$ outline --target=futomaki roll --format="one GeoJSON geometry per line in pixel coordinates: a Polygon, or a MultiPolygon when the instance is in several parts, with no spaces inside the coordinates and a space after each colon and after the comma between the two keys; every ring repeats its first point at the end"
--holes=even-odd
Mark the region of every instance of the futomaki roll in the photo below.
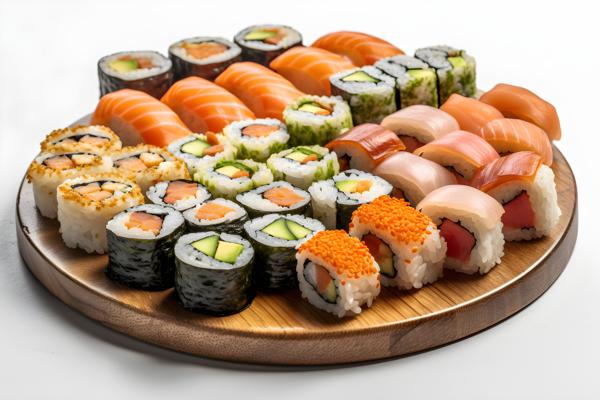
{"type": "Polygon", "coordinates": [[[241,60],[241,50],[239,46],[226,39],[218,37],[194,37],[181,40],[173,44],[169,48],[169,57],[173,64],[174,77],[176,81],[191,76],[197,76],[209,80],[213,80],[231,64],[241,60]]]}
{"type": "Polygon", "coordinates": [[[104,154],[121,149],[122,144],[119,138],[110,128],[99,125],[94,125],[90,126],[78,126],[55,130],[48,134],[41,144],[41,152],[51,151],[74,152],[91,152],[99,154],[104,154]]]}
{"type": "Polygon", "coordinates": [[[273,175],[266,165],[250,160],[223,160],[208,168],[204,172],[195,174],[194,178],[204,184],[215,197],[223,197],[229,199],[234,199],[237,194],[250,190],[256,187],[273,182],[273,175]]]}
{"type": "Polygon", "coordinates": [[[291,27],[280,25],[267,24],[265,25],[256,25],[248,27],[239,32],[235,35],[234,40],[242,49],[242,59],[245,61],[250,61],[258,63],[268,67],[270,62],[288,49],[302,44],[302,37],[300,33],[291,27]]]}
{"type": "Polygon", "coordinates": [[[236,196],[236,201],[244,207],[252,218],[272,213],[280,214],[284,213],[289,214],[305,214],[310,201],[310,194],[304,190],[298,188],[285,181],[277,181],[243,193],[236,196]]]}
{"type": "Polygon", "coordinates": [[[150,187],[146,193],[146,197],[154,204],[169,206],[177,210],[182,212],[195,206],[209,199],[211,195],[205,187],[198,183],[193,181],[180,179],[182,180],[161,181],[150,187]]]}
{"type": "Polygon", "coordinates": [[[276,119],[267,118],[260,119],[237,121],[230,124],[223,129],[223,133],[228,140],[238,149],[238,157],[252,159],[256,161],[263,162],[267,160],[271,154],[276,153],[286,148],[289,137],[285,124],[276,119]]]}
{"type": "Polygon", "coordinates": [[[168,150],[176,157],[185,161],[191,176],[202,172],[209,167],[222,160],[231,160],[235,158],[237,154],[237,149],[222,135],[211,132],[207,132],[203,134],[195,134],[187,136],[173,142],[168,146],[168,150]]]}
{"type": "Polygon", "coordinates": [[[302,189],[307,189],[313,182],[330,178],[339,172],[339,166],[338,159],[335,153],[330,151],[324,147],[313,145],[315,146],[300,146],[284,150],[269,157],[267,161],[267,166],[272,172],[276,180],[284,180],[302,189]]]}
{"type": "Polygon", "coordinates": [[[244,208],[232,201],[221,198],[218,198],[199,204],[194,207],[182,212],[189,232],[204,232],[209,231],[230,233],[231,234],[243,234],[243,225],[248,219],[248,214],[244,208]]]}

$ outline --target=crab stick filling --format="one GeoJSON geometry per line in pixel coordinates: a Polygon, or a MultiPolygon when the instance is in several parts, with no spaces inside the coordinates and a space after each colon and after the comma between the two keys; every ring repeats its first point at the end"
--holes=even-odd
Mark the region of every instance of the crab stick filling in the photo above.
{"type": "Polygon", "coordinates": [[[46,158],[43,162],[44,165],[52,169],[59,170],[63,170],[75,168],[80,166],[84,166],[93,163],[97,156],[90,154],[66,154],[62,155],[59,155],[46,158]]]}
{"type": "Polygon", "coordinates": [[[440,235],[445,239],[447,246],[447,257],[458,260],[462,262],[467,262],[470,258],[471,252],[477,242],[473,234],[467,229],[463,227],[460,223],[452,221],[448,219],[444,219],[438,227],[440,231],[440,235]]]}

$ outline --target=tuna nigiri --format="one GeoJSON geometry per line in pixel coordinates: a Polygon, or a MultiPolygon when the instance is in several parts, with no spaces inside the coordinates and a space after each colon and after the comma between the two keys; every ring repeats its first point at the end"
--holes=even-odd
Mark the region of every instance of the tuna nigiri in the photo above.
{"type": "Polygon", "coordinates": [[[127,146],[137,144],[142,142],[163,147],[175,140],[192,134],[176,113],[171,110],[168,106],[151,96],[143,92],[127,89],[123,89],[107,94],[101,98],[92,117],[91,124],[96,125],[104,125],[109,127],[118,134],[123,144],[127,146]]]}
{"type": "Polygon", "coordinates": [[[503,118],[503,114],[492,106],[472,98],[465,97],[459,94],[452,94],[444,104],[439,108],[455,118],[462,130],[474,133],[478,133],[485,124],[495,119],[503,118]]]}
{"type": "Polygon", "coordinates": [[[331,95],[331,87],[329,79],[331,75],[357,67],[355,65],[343,57],[325,50],[317,48],[297,46],[287,51],[275,59],[270,63],[270,67],[290,81],[299,89],[309,94],[325,96],[331,95]]]}
{"type": "Polygon", "coordinates": [[[339,31],[324,35],[315,41],[312,45],[346,57],[354,64],[358,66],[370,65],[383,58],[405,54],[402,50],[396,47],[384,40],[374,36],[359,32],[343,31],[339,31]]]}
{"type": "Polygon", "coordinates": [[[214,81],[219,85],[235,95],[255,114],[257,118],[274,118],[282,120],[283,109],[296,98],[305,95],[295,87],[287,80],[278,74],[261,65],[251,62],[240,62],[232,64],[214,81]]]}

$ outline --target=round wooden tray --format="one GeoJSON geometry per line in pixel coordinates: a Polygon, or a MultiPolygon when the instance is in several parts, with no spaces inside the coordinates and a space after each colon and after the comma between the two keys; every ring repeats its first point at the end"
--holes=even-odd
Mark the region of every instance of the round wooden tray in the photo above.
{"type": "Polygon", "coordinates": [[[31,185],[23,181],[17,199],[17,235],[20,252],[32,273],[56,296],[70,306],[109,327],[145,341],[183,352],[219,359],[255,363],[278,364],[322,364],[345,363],[386,358],[420,351],[455,341],[480,331],[512,315],[535,300],[557,279],[570,258],[577,237],[577,194],[574,176],[564,156],[555,148],[553,169],[555,173],[562,216],[558,225],[549,237],[531,242],[507,243],[502,263],[485,276],[468,276],[446,271],[444,278],[417,291],[401,291],[385,288],[372,307],[356,317],[340,319],[315,308],[302,299],[298,291],[293,290],[282,293],[259,293],[251,306],[238,314],[225,317],[214,317],[188,312],[179,305],[172,289],[160,292],[137,291],[114,283],[105,277],[106,256],[89,255],[82,251],[69,249],[61,242],[57,221],[41,217],[35,208],[31,185]]]}

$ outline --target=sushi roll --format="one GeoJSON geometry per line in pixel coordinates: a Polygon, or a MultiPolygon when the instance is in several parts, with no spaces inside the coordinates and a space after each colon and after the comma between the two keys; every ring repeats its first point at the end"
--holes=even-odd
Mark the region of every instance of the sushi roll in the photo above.
{"type": "Polygon", "coordinates": [[[91,175],[82,175],[76,178],[67,180],[58,186],[57,193],[58,210],[57,214],[60,227],[59,231],[65,244],[71,248],[80,248],[90,253],[105,253],[107,249],[107,237],[106,226],[108,221],[115,215],[127,208],[143,204],[144,200],[141,190],[136,184],[114,173],[106,173],[91,175]]]}
{"type": "Polygon", "coordinates": [[[227,199],[233,200],[237,194],[247,191],[259,186],[271,183],[273,180],[273,174],[263,163],[259,163],[251,160],[222,160],[200,173],[194,174],[194,179],[205,185],[214,197],[223,197],[227,199]]]}
{"type": "Polygon", "coordinates": [[[221,134],[216,134],[213,132],[207,132],[204,134],[195,134],[184,137],[171,143],[168,147],[169,152],[179,159],[183,160],[186,164],[191,176],[198,174],[222,160],[232,160],[236,158],[237,154],[237,149],[221,134]]]}
{"type": "Polygon", "coordinates": [[[492,106],[473,98],[465,97],[455,93],[450,96],[441,106],[440,109],[455,118],[461,129],[476,134],[480,134],[481,128],[491,121],[495,119],[503,118],[502,113],[492,106]]]}
{"type": "Polygon", "coordinates": [[[56,218],[57,214],[56,188],[66,180],[80,176],[84,174],[93,174],[105,172],[110,172],[112,165],[111,158],[92,152],[56,152],[50,151],[39,154],[30,165],[27,174],[27,180],[32,184],[35,203],[38,209],[43,216],[49,218],[56,218]]]}
{"type": "Polygon", "coordinates": [[[340,96],[330,97],[306,96],[298,98],[287,106],[283,114],[284,120],[290,136],[289,146],[310,145],[323,145],[332,140],[348,129],[353,126],[351,111],[347,103],[340,96]]]}
{"type": "Polygon", "coordinates": [[[268,159],[266,164],[273,173],[275,180],[284,180],[302,189],[306,190],[313,182],[330,178],[339,172],[338,158],[334,152],[330,152],[326,147],[316,146],[300,146],[291,148],[272,155],[268,159]]]}
{"type": "Polygon", "coordinates": [[[302,297],[314,306],[339,317],[349,316],[361,313],[361,306],[371,307],[373,300],[380,294],[379,268],[365,244],[356,238],[350,236],[342,230],[325,230],[317,233],[311,238],[300,245],[296,256],[297,262],[296,267],[297,277],[302,297]]]}
{"type": "Polygon", "coordinates": [[[146,193],[146,197],[154,204],[168,206],[182,212],[195,206],[209,199],[211,195],[205,187],[198,183],[193,181],[180,179],[180,180],[161,181],[150,187],[146,193]]]}
{"type": "Polygon", "coordinates": [[[117,91],[121,89],[132,89],[144,92],[158,99],[166,92],[173,82],[172,62],[160,53],[153,51],[129,51],[112,54],[101,58],[98,62],[98,74],[101,97],[111,92],[117,91]]]}
{"type": "Polygon", "coordinates": [[[238,156],[241,158],[248,158],[256,161],[263,162],[267,160],[271,154],[276,153],[286,148],[289,137],[286,126],[280,121],[276,119],[267,118],[265,119],[255,119],[233,122],[223,129],[223,133],[228,140],[238,149],[238,156]]]}
{"type": "Polygon", "coordinates": [[[311,185],[308,190],[311,196],[311,208],[313,217],[322,221],[327,229],[347,229],[351,219],[352,212],[362,204],[368,203],[380,196],[391,194],[393,188],[391,184],[377,176],[357,170],[350,169],[336,175],[331,179],[316,182],[311,185]]]}
{"type": "Polygon", "coordinates": [[[174,246],[176,242],[185,230],[183,217],[179,211],[167,206],[152,204],[145,204],[132,207],[114,216],[106,225],[109,262],[106,271],[107,276],[112,280],[135,288],[147,290],[163,290],[173,286],[175,266],[174,246]]]}
{"type": "Polygon", "coordinates": [[[57,152],[91,152],[99,154],[106,154],[121,149],[122,144],[119,138],[109,127],[99,126],[78,126],[55,130],[48,134],[41,144],[41,151],[44,152],[52,151],[57,152]]]}
{"type": "Polygon", "coordinates": [[[340,96],[349,104],[351,111],[354,125],[365,123],[379,123],[386,116],[397,111],[395,87],[394,79],[373,66],[366,66],[360,68],[342,72],[330,76],[331,90],[332,95],[340,96]]]}
{"type": "Polygon", "coordinates": [[[504,213],[502,217],[504,239],[509,241],[528,240],[548,235],[558,223],[561,211],[558,205],[556,186],[552,169],[543,164],[540,156],[532,152],[525,151],[513,153],[498,159],[488,164],[478,171],[471,181],[471,185],[493,197],[504,207],[504,213]]]}
{"type": "Polygon", "coordinates": [[[427,105],[433,107],[438,107],[437,78],[436,71],[420,60],[414,57],[402,55],[381,59],[374,66],[394,78],[397,91],[397,102],[398,110],[413,105],[427,105]]]}
{"type": "Polygon", "coordinates": [[[197,205],[183,212],[183,215],[189,232],[205,232],[209,231],[218,232],[222,232],[239,235],[243,233],[243,225],[248,219],[248,214],[245,209],[235,202],[221,198],[217,198],[197,205]]]}
{"type": "Polygon", "coordinates": [[[244,224],[245,233],[256,252],[254,263],[255,278],[258,288],[270,290],[297,287],[296,268],[296,247],[304,241],[311,237],[314,233],[326,229],[320,221],[300,215],[289,215],[269,214],[249,221],[244,224]]]}
{"type": "Polygon", "coordinates": [[[190,76],[197,76],[205,79],[212,80],[217,76],[231,64],[235,62],[241,61],[241,50],[239,46],[224,38],[218,37],[193,37],[191,38],[183,39],[171,45],[168,52],[173,65],[174,80],[177,81],[190,76]]]}
{"type": "Polygon", "coordinates": [[[412,207],[404,200],[392,198],[388,196],[381,196],[370,203],[361,205],[353,214],[349,234],[364,242],[379,266],[382,285],[406,289],[420,288],[424,285],[436,281],[443,273],[443,266],[446,253],[446,242],[441,239],[439,231],[430,218],[412,207]]]}
{"type": "Polygon", "coordinates": [[[310,47],[317,47],[332,52],[349,59],[358,66],[370,65],[383,58],[404,54],[404,52],[390,43],[380,38],[360,32],[344,31],[339,31],[323,35],[314,42],[310,47]]]}
{"type": "Polygon", "coordinates": [[[436,70],[437,75],[439,104],[443,104],[449,97],[452,93],[457,93],[467,97],[474,97],[477,91],[476,82],[476,63],[474,57],[467,55],[466,50],[461,50],[442,45],[423,48],[416,50],[415,57],[423,61],[436,70]]]}
{"type": "Polygon", "coordinates": [[[302,37],[300,33],[291,27],[282,25],[267,24],[263,25],[256,25],[248,27],[237,33],[234,38],[235,43],[241,48],[243,61],[249,61],[268,66],[272,60],[284,52],[288,49],[302,44],[302,37]]]}
{"type": "Polygon", "coordinates": [[[430,193],[417,205],[417,209],[428,216],[438,228],[447,245],[445,264],[446,268],[469,274],[479,273],[484,274],[490,271],[496,264],[500,263],[504,252],[504,241],[501,218],[504,211],[501,205],[493,198],[480,190],[464,185],[449,185],[437,189],[430,193]]]}
{"type": "Polygon", "coordinates": [[[243,193],[236,196],[236,202],[242,205],[248,212],[251,218],[273,213],[280,214],[305,214],[310,202],[310,194],[304,190],[298,188],[285,181],[277,181],[243,193]]]}
{"type": "Polygon", "coordinates": [[[362,124],[351,129],[327,144],[326,147],[336,153],[342,171],[351,168],[369,172],[373,170],[376,166],[389,156],[399,151],[405,150],[405,146],[395,133],[376,124],[362,124]]]}
{"type": "Polygon", "coordinates": [[[254,255],[254,251],[249,242],[238,235],[213,232],[188,233],[179,238],[175,247],[176,266],[175,279],[175,287],[178,297],[185,308],[194,311],[216,315],[226,315],[239,312],[250,304],[255,294],[252,275],[252,262],[254,255]]]}

